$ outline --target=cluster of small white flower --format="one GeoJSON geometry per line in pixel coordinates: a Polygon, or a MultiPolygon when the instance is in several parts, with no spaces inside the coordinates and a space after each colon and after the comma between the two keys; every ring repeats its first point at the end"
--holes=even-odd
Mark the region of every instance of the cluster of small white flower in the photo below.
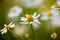
{"type": "MultiPolygon", "coordinates": [[[[51,10],[47,10],[47,11],[45,11],[41,14],[42,16],[41,16],[41,20],[51,20],[51,22],[53,26],[60,26],[60,1],[57,1],[57,3],[51,7],[51,10]]],[[[34,14],[33,15],[28,15],[28,14],[26,14],[26,17],[21,17],[21,20],[22,22],[20,22],[20,24],[32,24],[34,27],[37,27],[39,24],[41,24],[38,19],[40,17],[40,14],[36,15],[38,13],[34,12],[34,14]]],[[[9,13],[8,13],[8,18],[14,18],[17,17],[20,14],[22,13],[22,8],[17,6],[15,6],[10,9],[9,13]]],[[[3,34],[6,33],[8,29],[9,30],[11,28],[15,27],[15,24],[13,24],[13,22],[10,23],[9,25],[4,24],[5,27],[2,30],[0,30],[2,33],[1,34],[3,34]]],[[[28,1],[28,3],[26,2],[26,5],[28,5],[28,6],[34,6],[34,4],[36,5],[35,3],[33,4],[33,2],[32,2],[32,5],[28,5],[29,2],[31,1],[27,0],[28,1]]],[[[53,37],[55,35],[57,36],[57,34],[56,33],[54,33],[50,36],[53,37]]],[[[37,4],[38,0],[35,1],[37,4]]],[[[56,37],[52,38],[55,39],[56,37]]],[[[34,1],[34,0],[33,0],[34,1]]]]}
{"type": "Polygon", "coordinates": [[[9,13],[8,14],[8,18],[14,18],[18,16],[18,15],[22,13],[22,8],[16,5],[17,6],[15,6],[11,8],[10,9],[9,13]]]}
{"type": "Polygon", "coordinates": [[[49,20],[50,19],[53,26],[60,26],[60,1],[57,1],[56,4],[51,7],[51,10],[46,11],[45,10],[42,14],[41,20],[49,20]]]}
{"type": "Polygon", "coordinates": [[[28,8],[35,8],[41,5],[42,3],[43,5],[44,0],[14,0],[15,3],[19,3],[20,5],[20,3],[24,6],[28,8]]]}
{"type": "MultiPolygon", "coordinates": [[[[41,23],[38,21],[38,17],[41,15],[39,14],[36,16],[37,13],[35,11],[33,16],[31,15],[27,15],[26,13],[26,18],[24,17],[21,18],[21,21],[24,21],[19,23],[24,24],[31,24],[36,27],[39,26],[37,25],[41,23]]],[[[22,11],[22,8],[18,7],[19,6],[15,6],[11,8],[8,14],[8,18],[14,18],[18,16],[22,11]]],[[[15,24],[11,24],[14,22],[12,22],[8,25],[4,24],[5,27],[1,30],[2,33],[0,34],[3,34],[7,32],[7,30],[9,30],[11,28],[15,27],[15,24]]]]}
{"type": "MultiPolygon", "coordinates": [[[[60,26],[60,0],[57,0],[56,4],[53,5],[50,10],[45,11],[42,13],[41,20],[51,20],[52,27],[54,27],[54,28],[58,26],[60,26]]],[[[54,31],[51,35],[51,38],[54,39],[58,36],[57,35],[54,31]]]]}
{"type": "Polygon", "coordinates": [[[25,7],[32,8],[32,7],[35,8],[41,5],[44,1],[45,0],[25,0],[23,3],[25,7]]]}
{"type": "Polygon", "coordinates": [[[1,30],[0,29],[1,34],[7,33],[7,32],[10,28],[14,28],[15,27],[15,23],[14,25],[12,21],[9,25],[4,24],[5,27],[1,30]]]}

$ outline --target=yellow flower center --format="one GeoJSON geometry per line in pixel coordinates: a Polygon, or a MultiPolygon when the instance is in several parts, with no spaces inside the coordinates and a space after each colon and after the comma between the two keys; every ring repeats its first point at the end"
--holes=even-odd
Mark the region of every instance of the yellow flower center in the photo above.
{"type": "Polygon", "coordinates": [[[55,8],[60,8],[60,7],[57,3],[55,6],[55,8]]]}
{"type": "Polygon", "coordinates": [[[26,15],[27,21],[28,22],[30,22],[34,20],[32,16],[33,15],[28,15],[27,17],[26,15]]]}
{"type": "Polygon", "coordinates": [[[51,11],[48,11],[48,16],[52,16],[52,15],[51,11]]]}
{"type": "Polygon", "coordinates": [[[6,25],[5,27],[6,29],[10,29],[9,25],[6,25]]]}

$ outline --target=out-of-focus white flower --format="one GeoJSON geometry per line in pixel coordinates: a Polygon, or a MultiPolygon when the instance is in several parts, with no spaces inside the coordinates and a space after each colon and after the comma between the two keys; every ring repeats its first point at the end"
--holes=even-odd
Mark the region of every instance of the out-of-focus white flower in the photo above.
{"type": "Polygon", "coordinates": [[[55,27],[56,26],[60,26],[60,17],[59,16],[55,16],[57,17],[52,18],[51,23],[53,24],[51,25],[55,27]]]}
{"type": "Polygon", "coordinates": [[[52,21],[51,22],[54,27],[56,26],[60,26],[60,0],[57,0],[56,4],[51,7],[53,11],[54,10],[55,11],[54,14],[56,14],[56,15],[52,17],[52,21]]]}
{"type": "Polygon", "coordinates": [[[12,21],[9,25],[4,24],[5,27],[1,30],[0,29],[1,33],[2,34],[7,33],[7,31],[11,28],[15,27],[15,23],[14,25],[12,21]]]}
{"type": "Polygon", "coordinates": [[[56,27],[59,26],[60,26],[60,15],[59,11],[54,10],[54,14],[51,19],[52,26],[56,27]]]}
{"type": "Polygon", "coordinates": [[[22,21],[24,21],[19,23],[24,24],[31,24],[36,27],[39,26],[37,25],[41,23],[38,21],[38,17],[41,15],[39,14],[36,16],[37,13],[35,11],[33,16],[31,15],[27,15],[26,13],[26,17],[22,17],[21,20],[22,21]]]}
{"type": "Polygon", "coordinates": [[[18,6],[13,6],[15,7],[10,8],[10,10],[8,14],[8,17],[11,18],[17,17],[18,15],[22,13],[22,8],[18,6]]]}
{"type": "Polygon", "coordinates": [[[57,27],[55,26],[60,26],[60,16],[59,12],[55,10],[50,10],[52,11],[46,11],[42,13],[41,20],[46,20],[50,19],[51,21],[52,26],[57,27]]]}
{"type": "Polygon", "coordinates": [[[56,39],[57,35],[54,31],[51,35],[52,40],[53,39],[56,39]]]}
{"type": "Polygon", "coordinates": [[[55,10],[51,10],[49,11],[45,11],[42,13],[41,20],[44,20],[53,19],[51,18],[58,15],[56,11],[55,13],[55,10]]]}
{"type": "Polygon", "coordinates": [[[30,8],[31,7],[35,8],[36,7],[43,3],[44,0],[25,0],[24,3],[25,6],[30,8]]]}
{"type": "Polygon", "coordinates": [[[59,11],[60,9],[60,0],[57,0],[56,4],[51,7],[53,9],[59,11]]]}

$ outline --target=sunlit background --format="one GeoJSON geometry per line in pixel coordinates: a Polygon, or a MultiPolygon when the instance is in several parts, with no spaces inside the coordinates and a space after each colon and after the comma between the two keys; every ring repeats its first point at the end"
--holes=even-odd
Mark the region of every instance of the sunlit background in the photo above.
{"type": "MultiPolygon", "coordinates": [[[[57,9],[51,8],[54,5],[57,4],[57,1],[59,2],[60,0],[0,0],[0,30],[4,28],[4,24],[7,24],[8,25],[11,22],[15,23],[15,27],[7,31],[7,33],[1,34],[1,32],[0,32],[0,40],[33,40],[34,37],[33,37],[33,34],[32,35],[31,28],[30,27],[31,25],[29,24],[24,25],[24,24],[20,24],[21,21],[21,17],[25,17],[26,16],[26,14],[33,15],[35,11],[37,14],[40,14],[40,17],[38,19],[39,19],[39,21],[41,24],[38,25],[36,28],[35,26],[32,26],[33,27],[34,35],[35,36],[35,40],[60,40],[60,12],[59,12],[59,14],[57,14],[57,12],[56,11],[60,11],[60,10],[57,10],[58,8],[57,9]],[[46,15],[47,16],[47,11],[53,10],[53,13],[56,14],[55,16],[50,18],[51,14],[48,15],[48,19],[47,18],[46,19],[44,15],[46,15]],[[59,16],[56,16],[56,15],[59,15],[59,16]],[[42,16],[44,16],[44,18],[42,16]],[[46,13],[46,14],[43,14],[46,13]],[[12,12],[12,11],[14,11],[12,12]]],[[[60,5],[59,5],[59,9],[60,9],[60,5]]]]}

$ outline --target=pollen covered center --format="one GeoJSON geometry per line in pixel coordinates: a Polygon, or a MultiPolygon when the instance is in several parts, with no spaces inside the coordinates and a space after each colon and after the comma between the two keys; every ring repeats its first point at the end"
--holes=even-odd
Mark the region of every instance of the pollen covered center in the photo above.
{"type": "Polygon", "coordinates": [[[55,8],[60,8],[60,7],[57,3],[55,6],[55,8]]]}
{"type": "Polygon", "coordinates": [[[29,15],[27,16],[26,17],[28,22],[30,22],[34,20],[32,16],[33,15],[29,15]]]}
{"type": "Polygon", "coordinates": [[[51,11],[48,11],[48,16],[52,16],[52,15],[51,11]]]}
{"type": "Polygon", "coordinates": [[[6,25],[5,27],[6,29],[10,29],[9,25],[6,25]]]}

